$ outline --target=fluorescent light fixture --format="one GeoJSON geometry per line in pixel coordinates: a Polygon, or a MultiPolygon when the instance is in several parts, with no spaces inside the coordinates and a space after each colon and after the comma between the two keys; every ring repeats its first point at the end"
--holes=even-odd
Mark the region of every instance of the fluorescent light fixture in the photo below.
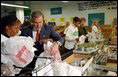
{"type": "Polygon", "coordinates": [[[68,2],[70,1],[68,1],[61,1],[65,3],[68,2]]]}
{"type": "Polygon", "coordinates": [[[13,7],[24,8],[30,8],[26,6],[15,5],[11,4],[1,3],[2,6],[8,6],[13,7]]]}

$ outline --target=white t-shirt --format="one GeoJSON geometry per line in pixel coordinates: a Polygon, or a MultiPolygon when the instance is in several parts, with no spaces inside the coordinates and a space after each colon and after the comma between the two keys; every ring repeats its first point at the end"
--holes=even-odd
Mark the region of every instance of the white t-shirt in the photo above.
{"type": "MultiPolygon", "coordinates": [[[[6,55],[1,54],[1,62],[6,64],[8,61],[8,59],[4,56],[6,55]]],[[[1,43],[7,40],[8,38],[1,34],[1,43]]],[[[2,51],[1,50],[1,52],[2,52],[2,51]]]]}
{"type": "Polygon", "coordinates": [[[7,40],[8,38],[1,34],[1,43],[7,40]]]}
{"type": "Polygon", "coordinates": [[[65,43],[64,47],[68,49],[73,49],[76,41],[75,39],[78,38],[78,28],[73,25],[71,25],[67,27],[64,32],[65,36],[65,43]]]}
{"type": "Polygon", "coordinates": [[[95,40],[99,34],[99,31],[97,27],[96,26],[92,26],[92,35],[95,40]]]}
{"type": "Polygon", "coordinates": [[[92,33],[98,32],[98,28],[96,26],[92,26],[92,33]]]}

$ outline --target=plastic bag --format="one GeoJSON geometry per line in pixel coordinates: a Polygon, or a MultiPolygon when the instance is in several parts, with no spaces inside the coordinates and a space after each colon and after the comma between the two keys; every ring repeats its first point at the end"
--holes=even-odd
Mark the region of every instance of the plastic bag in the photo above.
{"type": "Polygon", "coordinates": [[[108,71],[107,76],[117,76],[117,73],[116,72],[108,71]]]}
{"type": "Polygon", "coordinates": [[[49,50],[48,52],[48,48],[49,48],[54,44],[52,42],[48,41],[47,44],[44,44],[44,48],[45,54],[44,55],[48,57],[52,57],[52,58],[55,62],[56,60],[61,61],[61,59],[60,52],[58,51],[55,52],[54,55],[50,55],[49,50]]]}
{"type": "MultiPolygon", "coordinates": [[[[50,55],[48,50],[47,49],[53,45],[53,43],[49,42],[46,44],[44,44],[44,49],[45,51],[42,53],[41,53],[39,57],[52,57],[53,61],[52,65],[50,64],[51,65],[47,65],[49,66],[37,72],[37,75],[40,76],[44,76],[45,73],[45,76],[81,76],[81,71],[79,70],[80,69],[75,66],[72,66],[66,63],[67,62],[63,62],[62,63],[61,58],[59,51],[58,51],[52,56],[50,55]]],[[[45,65],[50,63],[52,60],[50,59],[46,59],[38,58],[36,62],[36,66],[39,67],[45,66],[45,65]]]]}
{"type": "MultiPolygon", "coordinates": [[[[39,58],[36,61],[35,69],[43,67],[46,66],[45,68],[43,68],[42,70],[37,72],[38,76],[53,76],[53,70],[50,70],[53,69],[52,65],[50,64],[50,65],[48,65],[50,63],[54,61],[61,61],[61,57],[59,51],[56,52],[55,53],[54,55],[51,56],[48,50],[48,48],[50,48],[53,45],[53,43],[49,41],[47,42],[47,44],[44,44],[44,52],[40,54],[39,57],[47,57],[47,59],[46,58],[39,58]],[[51,59],[48,59],[50,57],[51,59]],[[46,66],[47,64],[48,66],[46,66]]],[[[35,75],[35,74],[32,74],[35,75]]]]}
{"type": "Polygon", "coordinates": [[[50,57],[52,59],[48,59],[44,58],[46,59],[42,58],[38,58],[36,62],[36,67],[38,67],[38,65],[43,66],[45,64],[47,64],[51,62],[52,61],[56,61],[56,60],[60,61],[61,59],[61,57],[59,51],[55,52],[55,54],[54,55],[50,55],[49,50],[48,52],[48,48],[49,48],[54,44],[52,42],[48,41],[47,44],[44,44],[44,52],[43,52],[38,56],[41,57],[45,57],[49,58],[50,57]]]}
{"type": "Polygon", "coordinates": [[[83,44],[85,42],[86,36],[82,35],[83,36],[80,36],[79,40],[80,44],[83,44]]]}
{"type": "Polygon", "coordinates": [[[81,76],[81,72],[78,67],[77,69],[77,66],[73,66],[68,64],[65,62],[54,62],[54,69],[53,67],[54,76],[81,76]],[[63,72],[63,70],[64,70],[64,71],[63,72]]]}
{"type": "MultiPolygon", "coordinates": [[[[35,69],[39,69],[40,68],[42,70],[35,72],[37,73],[32,72],[32,75],[35,76],[53,76],[53,71],[51,69],[53,68],[51,62],[51,60],[50,59],[42,58],[38,58],[36,61],[35,69]]],[[[40,54],[39,57],[45,57],[45,52],[44,52],[40,54]]]]}
{"type": "Polygon", "coordinates": [[[14,65],[18,67],[24,67],[29,64],[32,60],[34,56],[34,52],[32,51],[33,45],[34,42],[33,42],[32,38],[28,37],[20,36],[14,36],[16,37],[12,37],[8,39],[1,44],[1,53],[6,56],[9,60],[9,64],[14,65]]]}

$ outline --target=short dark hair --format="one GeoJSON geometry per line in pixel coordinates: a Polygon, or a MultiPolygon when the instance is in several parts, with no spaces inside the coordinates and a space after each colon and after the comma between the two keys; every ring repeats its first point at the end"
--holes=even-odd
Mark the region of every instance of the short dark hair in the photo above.
{"type": "Polygon", "coordinates": [[[19,23],[20,22],[21,23],[16,16],[17,15],[6,15],[8,16],[4,16],[1,20],[1,32],[3,32],[5,30],[6,26],[13,26],[17,19],[19,23]]]}
{"type": "Polygon", "coordinates": [[[38,10],[36,10],[32,12],[31,17],[33,18],[42,16],[44,20],[44,16],[42,12],[38,10]]]}
{"type": "Polygon", "coordinates": [[[86,19],[83,17],[80,18],[81,21],[85,21],[86,23],[86,19]]]}
{"type": "Polygon", "coordinates": [[[74,17],[73,20],[73,22],[80,22],[81,21],[79,17],[74,17]]]}

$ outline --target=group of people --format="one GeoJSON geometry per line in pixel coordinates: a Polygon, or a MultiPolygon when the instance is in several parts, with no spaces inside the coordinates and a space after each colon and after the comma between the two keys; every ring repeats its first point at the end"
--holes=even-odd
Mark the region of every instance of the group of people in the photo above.
{"type": "MultiPolygon", "coordinates": [[[[47,41],[52,41],[54,42],[53,46],[50,47],[49,51],[52,56],[57,50],[58,52],[59,47],[63,44],[64,40],[63,39],[58,33],[54,32],[53,28],[51,26],[47,26],[47,25],[43,23],[44,17],[43,13],[41,11],[37,10],[35,11],[33,11],[31,16],[32,18],[32,24],[21,29],[20,27],[21,23],[19,19],[14,15],[9,15],[2,18],[1,21],[2,22],[1,25],[1,43],[8,39],[9,38],[17,35],[17,32],[18,34],[20,30],[21,32],[22,33],[18,35],[23,36],[27,36],[25,37],[29,36],[34,40],[35,44],[34,46],[37,50],[36,52],[35,50],[35,55],[38,56],[44,51],[43,44],[49,42],[47,41]]],[[[35,62],[36,64],[37,57],[34,57],[31,63],[26,66],[28,68],[34,68],[35,66],[35,62]]],[[[6,60],[7,61],[7,59],[5,58],[3,54],[1,54],[1,66],[5,64],[8,64],[6,63],[8,62],[3,61],[6,59],[6,60]]],[[[22,69],[20,73],[19,74],[19,75],[30,71],[28,70],[22,69]]],[[[30,73],[31,75],[31,72],[30,73]]]]}
{"type": "MultiPolygon", "coordinates": [[[[85,42],[88,42],[88,32],[90,33],[91,32],[87,31],[85,27],[86,19],[84,17],[78,18],[80,17],[74,17],[73,21],[73,25],[72,23],[69,27],[66,28],[64,32],[65,36],[65,40],[64,49],[68,52],[69,51],[73,51],[71,50],[75,49],[75,45],[78,41],[79,43],[79,40],[81,36],[85,36],[86,37],[85,42]]],[[[91,25],[92,28],[91,33],[96,39],[96,35],[97,37],[101,32],[100,26],[99,25],[99,21],[98,20],[94,20],[92,26],[91,25]]]]}
{"type": "MultiPolygon", "coordinates": [[[[1,19],[1,43],[8,39],[9,38],[17,35],[22,36],[31,37],[34,41],[35,42],[34,46],[37,50],[36,52],[35,50],[35,55],[38,56],[43,52],[44,52],[43,44],[47,43],[49,41],[53,41],[54,45],[50,47],[49,51],[52,56],[56,51],[58,51],[61,46],[63,45],[65,39],[64,49],[65,48],[67,52],[73,50],[75,46],[75,43],[79,41],[79,37],[83,35],[87,36],[87,31],[84,27],[86,20],[85,18],[74,17],[73,22],[73,24],[69,25],[65,30],[64,32],[65,36],[63,39],[59,34],[55,32],[53,27],[51,26],[47,26],[49,25],[44,24],[44,16],[42,12],[38,10],[34,10],[36,11],[33,11],[31,15],[32,19],[32,24],[29,25],[23,28],[21,28],[21,23],[19,19],[14,15],[10,15],[6,16],[1,19]]],[[[34,57],[31,63],[26,66],[26,68],[30,68],[34,69],[35,68],[35,64],[37,59],[37,57],[34,57]]],[[[98,28],[99,26],[98,27],[98,22],[94,22],[94,27],[93,25],[92,30],[95,34],[99,32],[98,28]]],[[[2,53],[1,56],[1,66],[7,64],[7,59],[2,53]]],[[[18,75],[20,75],[24,73],[29,72],[29,70],[23,69],[22,69],[18,75]]],[[[31,70],[30,73],[31,75],[31,70]]]]}

